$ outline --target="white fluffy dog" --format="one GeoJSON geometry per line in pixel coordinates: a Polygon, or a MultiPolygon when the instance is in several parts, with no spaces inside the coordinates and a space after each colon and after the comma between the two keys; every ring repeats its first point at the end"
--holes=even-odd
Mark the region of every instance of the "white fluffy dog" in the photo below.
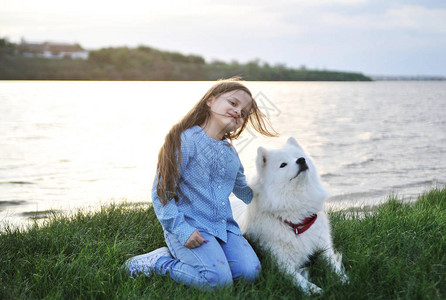
{"type": "Polygon", "coordinates": [[[313,162],[304,152],[294,138],[289,138],[286,145],[282,149],[270,150],[259,147],[256,162],[258,174],[251,186],[254,192],[254,200],[247,206],[241,201],[232,199],[231,204],[235,218],[244,234],[259,243],[260,247],[269,250],[277,260],[279,267],[293,276],[295,283],[307,293],[321,293],[321,289],[307,280],[308,274],[302,267],[316,251],[321,251],[335,271],[341,278],[343,282],[347,282],[349,277],[344,273],[341,261],[341,255],[335,253],[333,249],[329,220],[323,209],[324,200],[328,195],[322,185],[313,162]]]}

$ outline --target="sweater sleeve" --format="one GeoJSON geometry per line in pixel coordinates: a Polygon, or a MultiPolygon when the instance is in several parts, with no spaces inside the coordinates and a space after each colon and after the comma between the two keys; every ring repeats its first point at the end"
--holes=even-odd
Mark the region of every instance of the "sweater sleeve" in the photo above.
{"type": "MultiPolygon", "coordinates": [[[[168,201],[166,205],[163,206],[156,192],[158,180],[158,175],[157,173],[152,189],[152,201],[154,209],[158,219],[162,225],[163,229],[177,236],[178,240],[184,245],[196,228],[188,224],[183,213],[179,211],[175,201],[173,198],[168,201]]],[[[195,150],[195,146],[192,140],[183,133],[181,137],[182,168],[179,168],[180,175],[186,167],[190,159],[194,154],[195,150]]]]}
{"type": "Polygon", "coordinates": [[[246,180],[246,176],[244,174],[244,169],[242,164],[240,162],[240,166],[239,169],[237,173],[236,180],[234,186],[233,192],[237,198],[241,199],[241,200],[247,204],[249,204],[252,200],[253,196],[253,192],[251,188],[248,185],[246,180]]]}

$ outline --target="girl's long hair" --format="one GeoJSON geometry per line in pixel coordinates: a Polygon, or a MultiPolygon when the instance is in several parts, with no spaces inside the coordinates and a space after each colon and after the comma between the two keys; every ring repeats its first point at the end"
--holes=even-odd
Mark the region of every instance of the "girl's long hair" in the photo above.
{"type": "Polygon", "coordinates": [[[231,141],[239,137],[248,124],[256,131],[261,134],[267,136],[274,137],[278,135],[272,127],[269,121],[266,117],[259,109],[248,88],[239,82],[239,77],[218,80],[216,84],[210,88],[197,104],[176,124],[170,130],[166,136],[165,141],[159,152],[157,167],[157,172],[158,180],[156,189],[158,197],[163,205],[173,198],[177,201],[179,200],[178,195],[182,196],[179,184],[180,183],[179,166],[181,167],[181,133],[187,129],[197,125],[202,125],[207,121],[211,113],[210,108],[207,104],[208,100],[212,98],[228,92],[241,90],[247,93],[252,99],[252,103],[250,111],[245,118],[242,126],[238,129],[232,132],[225,133],[224,137],[231,141]]]}

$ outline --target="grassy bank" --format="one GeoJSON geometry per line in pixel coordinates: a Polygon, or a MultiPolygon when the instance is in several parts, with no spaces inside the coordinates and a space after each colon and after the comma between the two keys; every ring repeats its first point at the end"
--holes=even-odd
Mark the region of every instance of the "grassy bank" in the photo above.
{"type": "MultiPolygon", "coordinates": [[[[292,283],[290,278],[282,274],[267,254],[256,249],[262,262],[262,272],[256,283],[236,282],[233,287],[210,294],[176,284],[167,277],[154,276],[150,278],[142,277],[132,279],[120,271],[121,264],[130,256],[146,252],[164,245],[161,229],[150,206],[113,205],[95,213],[78,212],[74,217],[54,216],[45,225],[36,225],[28,230],[10,229],[0,235],[0,299],[45,298],[49,299],[92,298],[105,299],[154,298],[198,299],[205,298],[226,299],[230,298],[251,299],[292,299],[305,297],[292,283]]],[[[406,204],[391,198],[385,205],[365,211],[347,211],[330,213],[336,250],[343,252],[344,264],[350,277],[350,285],[343,286],[332,272],[328,272],[324,261],[316,257],[311,264],[310,279],[326,291],[318,298],[337,299],[392,299],[399,298],[422,299],[445,299],[446,292],[446,189],[435,189],[422,195],[415,204],[406,204]]]]}

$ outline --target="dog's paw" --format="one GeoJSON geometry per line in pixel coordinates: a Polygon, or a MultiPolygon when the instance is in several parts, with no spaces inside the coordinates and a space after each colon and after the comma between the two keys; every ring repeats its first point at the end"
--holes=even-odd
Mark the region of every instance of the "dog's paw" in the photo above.
{"type": "Polygon", "coordinates": [[[322,294],[323,292],[323,290],[314,284],[312,283],[308,283],[307,287],[304,289],[305,293],[310,294],[322,294]]]}
{"type": "Polygon", "coordinates": [[[308,295],[313,294],[320,294],[324,291],[323,290],[314,284],[307,280],[304,276],[304,275],[308,276],[308,271],[306,268],[303,268],[299,269],[299,272],[295,273],[295,281],[296,285],[302,289],[302,291],[308,295]]]}
{"type": "Polygon", "coordinates": [[[350,283],[349,278],[347,274],[344,273],[340,275],[340,277],[342,284],[348,284],[350,283]]]}

